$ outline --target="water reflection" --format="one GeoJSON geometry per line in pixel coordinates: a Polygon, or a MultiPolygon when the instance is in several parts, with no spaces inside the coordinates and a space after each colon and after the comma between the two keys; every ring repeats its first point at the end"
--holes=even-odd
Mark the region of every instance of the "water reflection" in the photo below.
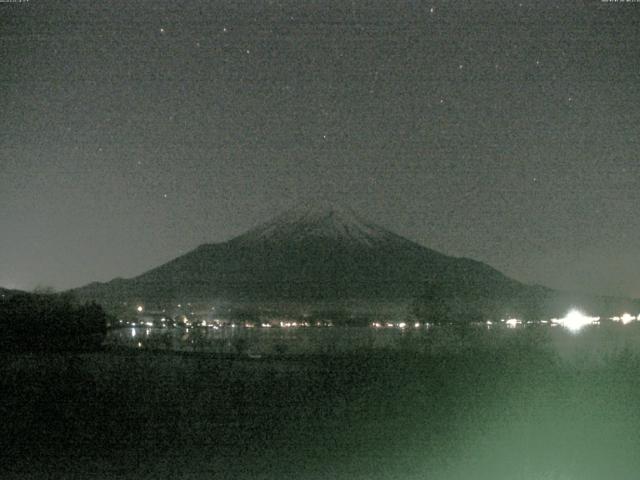
{"type": "Polygon", "coordinates": [[[111,330],[107,338],[107,344],[124,347],[154,350],[168,350],[257,357],[267,355],[349,354],[388,350],[413,352],[423,354],[448,354],[466,351],[470,349],[494,349],[514,340],[520,340],[529,343],[550,346],[561,355],[578,352],[592,356],[597,352],[629,348],[640,351],[640,324],[617,322],[602,323],[593,318],[575,312],[562,319],[533,326],[514,322],[484,323],[463,328],[456,326],[436,326],[428,324],[410,323],[375,322],[370,327],[316,327],[299,325],[295,327],[229,325],[225,326],[189,327],[142,327],[138,326],[111,330]]]}
{"type": "Polygon", "coordinates": [[[203,327],[133,327],[110,330],[106,342],[111,345],[159,350],[194,351],[208,352],[220,354],[275,355],[289,354],[294,355],[306,354],[347,353],[365,349],[380,349],[395,348],[402,344],[405,348],[407,342],[402,340],[412,336],[416,342],[425,330],[420,330],[420,325],[414,324],[412,329],[406,323],[396,328],[385,328],[353,327],[313,327],[300,324],[290,328],[266,326],[262,327],[238,325],[203,327]]]}

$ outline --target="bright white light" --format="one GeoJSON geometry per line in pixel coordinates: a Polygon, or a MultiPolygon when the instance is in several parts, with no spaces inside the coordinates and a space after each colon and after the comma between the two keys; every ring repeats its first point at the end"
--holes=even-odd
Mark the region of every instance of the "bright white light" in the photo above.
{"type": "Polygon", "coordinates": [[[621,322],[625,325],[635,320],[637,318],[627,313],[624,313],[620,318],[621,322]]]}
{"type": "Polygon", "coordinates": [[[554,322],[564,327],[573,332],[577,332],[578,331],[585,326],[590,325],[599,320],[599,317],[590,317],[585,315],[581,312],[577,310],[571,310],[565,317],[560,319],[554,320],[554,322]]]}
{"type": "Polygon", "coordinates": [[[512,318],[508,319],[504,322],[507,324],[508,328],[515,328],[522,323],[521,322],[521,321],[515,318],[512,318]]]}
{"type": "Polygon", "coordinates": [[[414,325],[415,328],[420,328],[420,326],[421,326],[419,322],[416,322],[414,325]]]}
{"type": "Polygon", "coordinates": [[[404,329],[406,327],[406,323],[404,322],[400,322],[398,325],[399,328],[404,329]]]}
{"type": "Polygon", "coordinates": [[[143,312],[144,309],[143,306],[139,305],[137,306],[137,310],[139,313],[143,312]]]}

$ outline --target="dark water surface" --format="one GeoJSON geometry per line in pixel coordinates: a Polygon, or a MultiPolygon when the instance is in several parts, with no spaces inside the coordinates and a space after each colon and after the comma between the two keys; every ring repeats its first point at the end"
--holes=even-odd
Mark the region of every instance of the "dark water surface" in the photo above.
{"type": "MultiPolygon", "coordinates": [[[[191,352],[150,351],[144,347],[82,354],[2,355],[0,367],[0,442],[0,478],[180,478],[421,479],[637,479],[640,468],[640,359],[637,327],[589,329],[579,334],[534,330],[487,332],[437,331],[428,335],[394,336],[392,342],[372,343],[369,339],[353,349],[324,350],[326,354],[220,358],[208,350],[191,352]]],[[[368,338],[369,332],[351,332],[357,338],[368,338]]],[[[306,342],[324,345],[325,340],[312,339],[306,342]]]]}

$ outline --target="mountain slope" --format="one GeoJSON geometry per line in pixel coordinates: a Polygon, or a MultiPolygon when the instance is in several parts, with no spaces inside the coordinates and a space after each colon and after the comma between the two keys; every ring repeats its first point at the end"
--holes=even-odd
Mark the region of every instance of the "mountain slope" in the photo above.
{"type": "Polygon", "coordinates": [[[24,292],[19,290],[11,289],[5,289],[7,288],[0,287],[0,299],[7,299],[12,296],[17,294],[26,293],[24,292]]]}

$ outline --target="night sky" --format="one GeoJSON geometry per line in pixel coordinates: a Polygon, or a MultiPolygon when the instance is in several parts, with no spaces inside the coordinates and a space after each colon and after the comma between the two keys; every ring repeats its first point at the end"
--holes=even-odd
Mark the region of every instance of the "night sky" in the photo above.
{"type": "Polygon", "coordinates": [[[44,285],[62,289],[141,273],[206,242],[223,242],[307,198],[324,197],[353,208],[369,220],[444,253],[481,260],[520,280],[564,289],[640,296],[640,4],[591,1],[333,1],[45,1],[0,3],[0,286],[27,289],[44,285]]]}

